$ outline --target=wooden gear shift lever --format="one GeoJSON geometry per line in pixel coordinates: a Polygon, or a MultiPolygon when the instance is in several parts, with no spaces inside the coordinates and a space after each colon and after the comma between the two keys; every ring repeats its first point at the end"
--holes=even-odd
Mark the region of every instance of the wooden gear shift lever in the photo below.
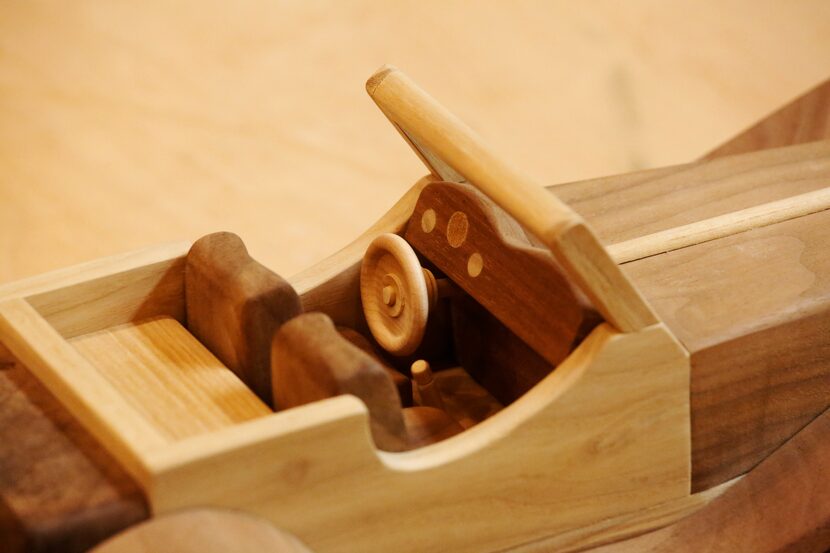
{"type": "Polygon", "coordinates": [[[436,279],[432,272],[421,266],[416,254],[408,242],[398,235],[387,233],[376,237],[367,249],[363,259],[360,277],[360,290],[363,309],[370,331],[379,344],[391,354],[402,356],[413,353],[422,341],[426,327],[429,312],[439,298],[451,294],[451,283],[446,279],[436,279]]]}

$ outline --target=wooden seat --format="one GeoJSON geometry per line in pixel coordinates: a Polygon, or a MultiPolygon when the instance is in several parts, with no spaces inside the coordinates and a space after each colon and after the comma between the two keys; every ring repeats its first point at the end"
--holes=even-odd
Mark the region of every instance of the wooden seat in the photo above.
{"type": "Polygon", "coordinates": [[[272,337],[281,324],[302,312],[300,299],[287,281],[250,257],[244,244],[237,235],[225,231],[202,237],[194,243],[187,256],[185,271],[185,296],[187,323],[189,331],[258,395],[266,404],[271,402],[270,361],[270,345],[272,337]]]}
{"type": "Polygon", "coordinates": [[[368,408],[373,439],[378,448],[387,451],[400,451],[422,446],[451,436],[462,431],[461,426],[442,410],[428,407],[402,408],[401,401],[393,381],[381,362],[340,335],[328,315],[320,313],[308,313],[297,317],[283,325],[274,337],[271,353],[273,397],[276,408],[284,409],[343,394],[351,394],[361,399],[368,408]]]}

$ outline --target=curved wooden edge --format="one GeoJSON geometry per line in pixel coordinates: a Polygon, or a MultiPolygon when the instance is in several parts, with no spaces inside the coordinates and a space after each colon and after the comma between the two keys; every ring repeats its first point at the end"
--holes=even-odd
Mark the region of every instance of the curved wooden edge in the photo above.
{"type": "Polygon", "coordinates": [[[688,381],[689,357],[661,325],[623,335],[605,323],[596,329],[559,368],[497,416],[445,441],[406,453],[381,453],[372,446],[366,407],[354,397],[341,396],[247,422],[209,436],[197,436],[156,451],[148,462],[155,477],[148,492],[153,510],[158,514],[199,504],[244,509],[298,535],[316,551],[420,551],[442,549],[457,551],[499,550],[667,502],[690,497],[688,381]],[[418,511],[419,525],[410,524],[413,510],[418,511]]]}
{"type": "Polygon", "coordinates": [[[243,513],[226,510],[201,508],[188,510],[154,518],[125,530],[92,549],[90,553],[225,553],[231,551],[235,553],[313,553],[299,539],[287,532],[278,529],[266,521],[243,513]]]}
{"type": "Polygon", "coordinates": [[[432,176],[425,176],[417,181],[401,198],[398,202],[373,225],[355,240],[336,253],[307,269],[289,278],[289,282],[300,296],[304,311],[321,311],[329,315],[337,325],[347,326],[356,329],[367,329],[360,301],[360,267],[364,253],[371,242],[378,236],[385,233],[402,234],[414,209],[421,190],[436,179],[432,176]]]}
{"type": "Polygon", "coordinates": [[[659,322],[657,317],[588,227],[582,218],[534,180],[505,163],[468,127],[437,102],[400,71],[392,67],[384,67],[369,79],[366,88],[373,100],[410,143],[434,174],[446,180],[473,184],[492,199],[549,248],[571,277],[588,296],[607,321],[623,332],[637,331],[659,322]]]}

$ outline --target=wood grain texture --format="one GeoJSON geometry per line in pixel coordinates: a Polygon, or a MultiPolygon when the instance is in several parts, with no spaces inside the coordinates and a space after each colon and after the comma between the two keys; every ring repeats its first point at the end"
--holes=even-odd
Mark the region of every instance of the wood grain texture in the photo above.
{"type": "Polygon", "coordinates": [[[70,342],[98,371],[123,398],[127,404],[138,412],[169,440],[173,441],[225,427],[271,413],[270,409],[233,373],[228,369],[177,321],[170,318],[160,318],[123,326],[75,338],[70,342]]]}
{"type": "Polygon", "coordinates": [[[391,122],[410,138],[410,145],[422,154],[423,159],[437,157],[453,171],[447,172],[428,164],[433,173],[443,179],[469,183],[485,194],[549,248],[567,275],[587,296],[606,321],[625,332],[638,330],[658,322],[649,307],[632,286],[579,215],[525,173],[516,169],[499,156],[471,129],[423,90],[403,73],[393,67],[384,66],[369,79],[366,90],[391,122]]]}
{"type": "Polygon", "coordinates": [[[124,399],[98,371],[22,298],[16,298],[0,303],[0,339],[10,352],[34,374],[37,378],[61,403],[121,464],[145,489],[150,485],[151,473],[146,461],[147,454],[168,444],[166,438],[138,412],[126,403],[124,399]]]}
{"type": "Polygon", "coordinates": [[[815,143],[785,147],[630,174],[554,186],[549,188],[582,215],[612,252],[617,244],[757,206],[824,189],[830,179],[830,140],[815,143]]]}
{"type": "Polygon", "coordinates": [[[327,399],[183,441],[154,453],[148,461],[156,477],[150,496],[155,511],[161,513],[201,503],[243,509],[295,534],[316,551],[419,551],[445,549],[462,552],[501,549],[586,526],[672,500],[689,498],[688,357],[660,325],[638,333],[620,334],[604,323],[582,342],[574,354],[521,399],[489,419],[459,435],[426,447],[403,453],[377,453],[370,440],[368,413],[363,403],[349,396],[327,399]],[[206,472],[222,485],[203,486],[206,472]],[[413,510],[418,512],[419,525],[410,524],[413,510]],[[403,497],[410,508],[400,508],[403,497]]]}
{"type": "Polygon", "coordinates": [[[285,324],[274,336],[272,351],[272,376],[274,403],[278,409],[286,409],[349,393],[361,399],[368,408],[372,435],[375,445],[384,451],[400,451],[424,445],[452,435],[462,430],[449,415],[439,410],[416,408],[402,409],[401,401],[392,379],[381,362],[341,336],[328,316],[321,313],[310,313],[299,316],[285,324]]]}
{"type": "Polygon", "coordinates": [[[156,518],[133,527],[98,546],[89,553],[226,553],[230,551],[237,553],[313,553],[290,533],[280,530],[262,520],[243,513],[202,508],[189,510],[156,518]]]}
{"type": "Polygon", "coordinates": [[[691,380],[693,489],[702,490],[749,470],[830,405],[830,345],[826,338],[830,329],[830,263],[826,245],[830,244],[830,210],[623,265],[626,271],[691,354],[692,372],[691,380]]]}
{"type": "Polygon", "coordinates": [[[423,190],[404,236],[414,248],[554,366],[568,355],[581,328],[591,319],[596,324],[598,318],[581,294],[574,290],[553,256],[547,250],[530,246],[521,227],[491,201],[472,187],[453,183],[432,183],[423,190]],[[423,220],[427,217],[435,220],[430,227],[424,227],[423,220]],[[479,266],[471,266],[477,259],[481,261],[479,266]]]}
{"type": "Polygon", "coordinates": [[[241,379],[262,401],[271,404],[271,381],[270,345],[274,334],[281,324],[302,312],[300,298],[288,282],[250,257],[241,238],[231,233],[221,232],[208,235],[195,242],[187,256],[185,272],[185,292],[188,330],[241,379]]]}
{"type": "Polygon", "coordinates": [[[463,367],[455,367],[434,372],[434,384],[441,396],[443,407],[451,417],[459,423],[465,429],[473,427],[501,411],[503,407],[488,391],[475,381],[463,367]]]}
{"type": "Polygon", "coordinates": [[[5,553],[59,551],[69,553],[82,552],[109,536],[148,517],[149,513],[143,494],[136,484],[111,456],[26,368],[19,365],[0,367],[0,499],[0,547],[5,553]]]}
{"type": "Polygon", "coordinates": [[[591,550],[595,553],[760,553],[823,553],[830,548],[830,504],[827,500],[830,486],[830,413],[823,413],[756,468],[709,505],[676,524],[632,540],[591,550]]]}
{"type": "Polygon", "coordinates": [[[158,316],[169,316],[184,322],[184,256],[191,245],[181,242],[159,245],[139,251],[125,253],[58,270],[26,279],[0,287],[0,299],[25,298],[63,337],[68,338],[136,320],[158,316]]]}
{"type": "Polygon", "coordinates": [[[830,139],[830,80],[826,80],[811,90],[806,92],[730,140],[708,153],[703,159],[711,159],[723,156],[821,140],[830,139]]]}

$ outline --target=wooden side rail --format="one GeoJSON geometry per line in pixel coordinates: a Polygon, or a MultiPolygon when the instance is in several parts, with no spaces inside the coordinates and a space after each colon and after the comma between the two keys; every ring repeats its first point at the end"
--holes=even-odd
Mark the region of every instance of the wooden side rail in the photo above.
{"type": "Polygon", "coordinates": [[[626,278],[582,218],[534,180],[505,163],[468,127],[437,102],[400,71],[392,67],[383,67],[368,80],[366,87],[371,97],[432,171],[446,181],[472,183],[509,213],[549,248],[568,274],[585,293],[608,322],[623,332],[633,332],[656,323],[657,318],[635,288],[626,278]]]}

